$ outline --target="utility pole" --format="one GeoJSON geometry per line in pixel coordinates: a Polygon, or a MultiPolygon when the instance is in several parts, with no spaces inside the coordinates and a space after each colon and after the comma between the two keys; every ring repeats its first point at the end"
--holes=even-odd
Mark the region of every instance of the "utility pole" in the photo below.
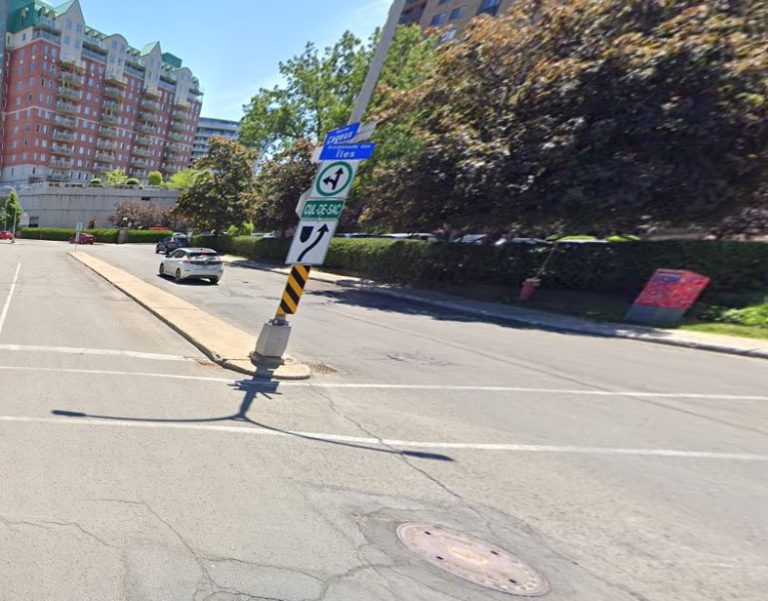
{"type": "MultiPolygon", "coordinates": [[[[359,123],[364,116],[376,88],[397,28],[406,0],[393,0],[387,21],[384,27],[365,80],[356,101],[348,124],[359,123]]],[[[280,377],[277,371],[283,362],[283,356],[288,344],[291,329],[283,311],[279,308],[275,318],[264,324],[258,340],[254,354],[254,361],[260,370],[265,369],[269,375],[280,377]]],[[[310,266],[294,265],[291,272],[291,278],[305,279],[309,278],[310,266]]],[[[292,297],[298,305],[295,289],[290,278],[284,296],[292,297]]]]}

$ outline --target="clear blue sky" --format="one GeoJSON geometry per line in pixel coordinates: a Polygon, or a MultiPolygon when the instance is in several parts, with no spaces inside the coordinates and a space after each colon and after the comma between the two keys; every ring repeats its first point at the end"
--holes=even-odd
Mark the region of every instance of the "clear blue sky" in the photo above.
{"type": "MultiPolygon", "coordinates": [[[[107,34],[118,33],[125,35],[131,45],[139,48],[151,41],[160,41],[162,50],[179,56],[200,80],[204,92],[203,116],[240,120],[243,106],[260,87],[270,87],[279,82],[278,62],[300,53],[308,40],[322,46],[331,45],[346,29],[365,39],[386,20],[391,0],[225,0],[221,1],[187,0],[80,0],[86,23],[107,34]]],[[[61,0],[50,2],[57,5],[61,0]]]]}

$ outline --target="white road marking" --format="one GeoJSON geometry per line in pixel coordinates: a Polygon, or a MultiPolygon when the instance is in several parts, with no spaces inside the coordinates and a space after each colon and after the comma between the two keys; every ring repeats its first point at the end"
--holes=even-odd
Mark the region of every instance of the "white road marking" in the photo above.
{"type": "Polygon", "coordinates": [[[5,323],[10,306],[11,301],[16,287],[21,267],[21,263],[19,263],[16,270],[9,292],[1,312],[0,315],[0,332],[1,334],[5,323]]]}
{"type": "MultiPolygon", "coordinates": [[[[6,344],[0,344],[0,351],[19,352],[32,352],[55,353],[81,355],[102,356],[113,356],[130,358],[145,359],[160,361],[192,361],[193,358],[174,355],[142,352],[110,349],[100,349],[73,347],[43,346],[29,345],[6,344]]],[[[39,368],[33,367],[29,367],[31,371],[39,370],[39,368]]]]}
{"type": "Polygon", "coordinates": [[[274,437],[307,439],[319,441],[362,444],[377,447],[385,447],[443,450],[487,451],[544,454],[564,454],[614,456],[623,456],[756,462],[768,462],[768,455],[741,453],[630,448],[590,447],[547,445],[430,442],[425,442],[369,438],[332,434],[295,431],[277,431],[254,426],[250,427],[234,426],[220,426],[191,423],[122,421],[118,420],[103,420],[75,417],[48,418],[44,417],[0,416],[0,423],[12,423],[61,426],[73,426],[181,430],[200,431],[274,437]]]}
{"type": "MultiPolygon", "coordinates": [[[[333,390],[393,390],[416,391],[471,392],[483,392],[572,395],[578,396],[617,397],[722,400],[768,401],[768,396],[707,393],[692,393],[633,391],[621,391],[558,389],[498,386],[446,385],[426,385],[358,383],[298,382],[271,382],[281,388],[315,388],[333,390]]],[[[232,384],[240,384],[257,387],[269,381],[241,380],[230,378],[207,377],[156,372],[135,372],[115,370],[50,368],[31,366],[0,366],[0,371],[26,371],[46,373],[64,373],[76,375],[99,375],[124,377],[137,377],[232,384]]],[[[170,361],[192,361],[193,359],[179,356],[92,349],[84,349],[91,351],[85,354],[104,354],[154,359],[161,358],[170,361]]],[[[32,347],[0,344],[0,350],[27,350],[46,349],[51,347],[32,347]]],[[[58,352],[67,352],[79,354],[82,349],[70,349],[63,347],[52,347],[58,352]]]]}

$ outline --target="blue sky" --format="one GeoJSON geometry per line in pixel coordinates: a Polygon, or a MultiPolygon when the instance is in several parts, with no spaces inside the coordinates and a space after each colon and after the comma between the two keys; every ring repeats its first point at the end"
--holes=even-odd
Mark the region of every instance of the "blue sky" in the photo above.
{"type": "Polygon", "coordinates": [[[163,51],[177,54],[198,77],[205,92],[203,116],[236,119],[242,118],[242,107],[261,86],[270,87],[279,82],[278,62],[300,53],[308,40],[322,46],[333,44],[347,28],[360,37],[368,37],[375,28],[385,23],[391,0],[227,0],[216,2],[204,0],[80,0],[86,23],[105,33],[122,33],[134,47],[141,47],[148,42],[159,40],[163,51]]]}

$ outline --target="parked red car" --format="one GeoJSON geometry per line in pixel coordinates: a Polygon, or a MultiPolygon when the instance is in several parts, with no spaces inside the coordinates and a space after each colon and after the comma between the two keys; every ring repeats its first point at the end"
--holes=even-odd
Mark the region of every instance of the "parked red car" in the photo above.
{"type": "Polygon", "coordinates": [[[4,231],[0,231],[0,240],[9,240],[14,241],[14,235],[11,231],[3,230],[4,231]]]}
{"type": "MultiPolygon", "coordinates": [[[[85,233],[80,233],[79,244],[94,244],[95,236],[91,234],[85,233]]],[[[77,237],[73,236],[69,238],[69,244],[76,244],[76,238],[77,237]]]]}

